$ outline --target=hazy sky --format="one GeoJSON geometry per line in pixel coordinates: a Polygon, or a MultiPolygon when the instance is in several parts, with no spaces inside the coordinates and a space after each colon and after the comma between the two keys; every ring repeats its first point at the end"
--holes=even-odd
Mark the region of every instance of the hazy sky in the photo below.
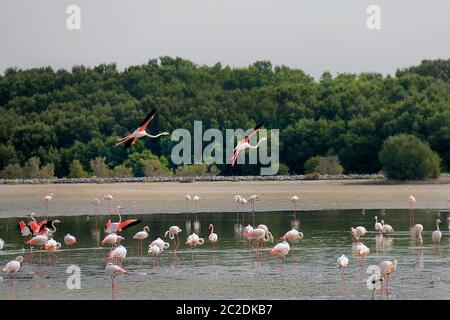
{"type": "Polygon", "coordinates": [[[418,64],[422,59],[450,58],[450,0],[219,0],[27,0],[0,0],[0,72],[11,66],[25,68],[50,65],[55,68],[71,68],[74,64],[94,65],[104,62],[116,62],[120,68],[136,64],[146,63],[148,59],[166,55],[188,58],[198,64],[213,64],[219,61],[232,66],[245,66],[261,59],[270,60],[274,64],[300,68],[317,78],[325,70],[333,72],[349,72],[374,71],[393,74],[397,68],[418,64]],[[381,30],[371,31],[366,28],[366,9],[371,3],[381,7],[381,30]],[[81,7],[81,30],[68,30],[66,26],[67,14],[66,9],[71,3],[81,7]]]}

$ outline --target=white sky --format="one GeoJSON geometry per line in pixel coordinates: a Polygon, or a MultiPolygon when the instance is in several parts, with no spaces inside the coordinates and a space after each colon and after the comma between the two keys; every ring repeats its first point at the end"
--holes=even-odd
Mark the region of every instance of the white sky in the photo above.
{"type": "Polygon", "coordinates": [[[92,65],[114,62],[121,68],[131,65],[146,63],[150,59],[163,55],[178,56],[189,59],[198,64],[213,64],[219,61],[232,66],[246,66],[257,60],[269,60],[275,65],[284,65],[299,68],[316,77],[327,70],[333,73],[371,71],[393,74],[397,68],[418,64],[423,59],[450,58],[450,1],[446,0],[223,0],[21,0],[0,0],[0,72],[11,66],[26,68],[50,65],[55,68],[70,68],[76,64],[92,65]],[[66,28],[66,9],[71,3],[81,7],[81,30],[71,31],[66,28]],[[371,3],[381,7],[381,30],[371,31],[366,28],[366,9],[371,3]]]}

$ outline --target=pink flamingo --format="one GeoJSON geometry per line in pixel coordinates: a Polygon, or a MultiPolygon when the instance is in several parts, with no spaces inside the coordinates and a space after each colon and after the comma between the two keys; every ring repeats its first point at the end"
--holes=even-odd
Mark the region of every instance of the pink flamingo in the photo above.
{"type": "Polygon", "coordinates": [[[337,259],[337,267],[342,270],[342,283],[341,287],[343,292],[345,291],[344,282],[344,276],[345,270],[348,266],[349,260],[344,254],[337,259]]]}
{"type": "Polygon", "coordinates": [[[270,255],[280,256],[280,270],[282,273],[283,269],[284,257],[289,253],[290,247],[288,243],[289,242],[284,241],[280,243],[279,243],[272,248],[270,252],[270,255]]]}
{"type": "Polygon", "coordinates": [[[119,275],[119,276],[127,273],[127,271],[123,268],[110,262],[108,264],[107,262],[105,269],[105,273],[111,277],[112,291],[112,300],[115,300],[115,295],[114,278],[119,275]]]}
{"type": "Polygon", "coordinates": [[[21,256],[17,256],[15,259],[15,260],[10,261],[6,264],[2,270],[2,271],[7,273],[12,274],[12,280],[13,278],[12,285],[13,287],[16,273],[20,271],[21,265],[23,261],[23,257],[21,256]]]}
{"type": "Polygon", "coordinates": [[[410,195],[408,199],[409,205],[409,211],[410,225],[410,229],[414,224],[414,206],[416,202],[416,200],[414,196],[412,195],[410,195]]]}
{"type": "Polygon", "coordinates": [[[261,123],[254,127],[254,131],[250,134],[246,136],[243,140],[238,143],[233,152],[233,155],[231,159],[231,166],[234,166],[240,152],[246,149],[256,149],[258,148],[260,143],[268,139],[264,137],[259,140],[257,144],[253,146],[249,144],[249,141],[252,136],[258,132],[263,125],[263,123],[261,123]]]}
{"type": "MultiPolygon", "coordinates": [[[[77,242],[76,237],[68,233],[64,238],[64,241],[65,245],[70,246],[72,246],[76,244],[77,242]]],[[[69,248],[68,250],[68,254],[69,264],[70,262],[71,251],[69,248]]]]}
{"type": "Polygon", "coordinates": [[[218,236],[215,232],[214,234],[214,228],[213,224],[209,224],[208,230],[209,229],[210,230],[210,234],[208,238],[209,242],[211,242],[213,246],[213,251],[215,250],[215,246],[217,241],[218,241],[218,236]]]}
{"type": "Polygon", "coordinates": [[[301,240],[303,237],[304,236],[302,232],[300,232],[294,228],[284,234],[281,238],[281,240],[286,241],[290,241],[292,245],[292,256],[294,256],[294,241],[299,240],[301,240]]]}
{"type": "Polygon", "coordinates": [[[137,240],[138,240],[138,256],[142,256],[142,241],[149,237],[150,229],[148,226],[145,226],[142,231],[137,232],[133,237],[132,239],[137,240]]]}
{"type": "Polygon", "coordinates": [[[199,237],[196,233],[192,233],[187,239],[186,244],[191,248],[192,252],[192,264],[193,268],[195,264],[195,260],[193,248],[204,244],[204,239],[199,237]]]}
{"type": "Polygon", "coordinates": [[[397,267],[397,260],[393,260],[395,261],[384,261],[380,263],[379,267],[380,269],[380,273],[384,280],[385,278],[386,280],[386,289],[385,287],[386,295],[386,300],[388,300],[388,288],[389,276],[390,274],[395,272],[397,267]]]}
{"type": "Polygon", "coordinates": [[[182,232],[182,229],[177,226],[171,226],[165,233],[165,237],[169,236],[170,239],[173,240],[174,244],[174,255],[176,255],[176,250],[178,246],[179,242],[179,233],[182,232]]]}

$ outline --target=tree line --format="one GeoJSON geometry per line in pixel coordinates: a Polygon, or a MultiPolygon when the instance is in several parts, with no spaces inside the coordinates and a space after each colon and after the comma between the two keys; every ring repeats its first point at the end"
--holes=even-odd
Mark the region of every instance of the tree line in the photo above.
{"type": "MultiPolygon", "coordinates": [[[[175,143],[167,139],[141,139],[129,150],[114,147],[115,140],[133,130],[153,107],[158,108],[158,114],[150,127],[151,132],[170,131],[179,128],[193,129],[193,120],[202,120],[205,128],[249,128],[263,121],[266,128],[280,129],[280,149],[281,173],[304,173],[307,160],[314,157],[337,157],[345,173],[375,173],[382,169],[379,154],[384,141],[392,136],[404,133],[412,135],[427,143],[440,157],[440,167],[447,172],[450,167],[450,60],[423,61],[420,65],[398,70],[394,76],[369,73],[332,75],[325,71],[318,81],[301,70],[282,66],[274,66],[268,61],[258,61],[245,68],[232,68],[218,63],[211,66],[199,65],[184,59],[165,56],[119,71],[115,64],[103,64],[90,68],[75,65],[71,70],[57,70],[47,67],[22,70],[10,67],[0,77],[0,169],[4,176],[25,175],[42,171],[41,175],[52,174],[59,177],[95,175],[100,162],[104,163],[104,174],[141,176],[154,174],[169,175],[191,170],[186,167],[177,168],[170,160],[171,149],[175,143]]],[[[259,174],[259,165],[218,165],[207,172],[226,175],[259,174]]]]}

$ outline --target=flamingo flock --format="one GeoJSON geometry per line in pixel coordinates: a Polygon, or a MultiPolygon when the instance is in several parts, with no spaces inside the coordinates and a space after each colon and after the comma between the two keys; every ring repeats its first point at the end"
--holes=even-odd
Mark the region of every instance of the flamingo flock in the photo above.
{"type": "MultiPolygon", "coordinates": [[[[41,262],[42,251],[47,252],[49,266],[56,262],[59,257],[55,254],[62,248],[63,244],[67,247],[68,257],[70,262],[70,248],[77,245],[77,238],[68,232],[64,237],[62,243],[54,238],[60,223],[58,219],[48,220],[46,215],[48,206],[42,219],[34,212],[28,215],[29,221],[20,220],[18,224],[20,235],[25,238],[25,242],[30,248],[30,263],[34,247],[39,249],[39,266],[41,262]]],[[[122,220],[122,208],[117,205],[116,212],[118,220],[114,222],[108,219],[103,230],[105,235],[101,242],[101,246],[108,246],[109,250],[105,257],[105,272],[111,279],[112,299],[116,298],[116,290],[115,279],[130,274],[124,266],[129,250],[121,243],[126,239],[119,234],[129,228],[139,225],[142,221],[138,219],[122,220]]],[[[255,227],[249,224],[243,229],[242,237],[258,258],[260,254],[264,255],[267,244],[273,244],[272,248],[268,251],[270,255],[280,258],[280,272],[282,272],[286,257],[291,253],[293,259],[295,243],[304,238],[304,234],[296,226],[286,231],[275,244],[275,238],[266,224],[260,224],[255,227]]],[[[163,252],[172,249],[175,259],[177,255],[177,249],[181,243],[180,238],[183,231],[178,225],[172,225],[159,237],[154,240],[149,241],[147,255],[156,257],[156,262],[159,268],[159,257],[163,252]],[[173,242],[172,246],[161,238],[167,238],[173,242]]],[[[365,258],[370,255],[371,251],[363,242],[364,238],[368,233],[367,229],[363,226],[350,227],[350,235],[354,239],[353,252],[358,260],[358,269],[363,283],[365,268],[365,258]]],[[[380,285],[380,291],[388,300],[389,292],[389,277],[397,270],[398,260],[383,260],[378,267],[378,279],[373,283],[383,284],[384,288],[380,285]]],[[[191,251],[192,267],[195,267],[195,249],[204,245],[206,241],[198,233],[194,232],[187,236],[184,243],[191,251]]],[[[11,275],[13,287],[16,274],[20,271],[24,260],[24,256],[18,256],[13,260],[9,261],[1,271],[11,275]]],[[[150,236],[150,226],[146,225],[141,230],[136,232],[132,238],[138,242],[137,249],[138,257],[142,257],[142,245],[150,236]]],[[[345,292],[344,275],[350,264],[350,259],[343,254],[337,258],[336,266],[340,271],[341,292],[345,292]]],[[[261,197],[258,193],[247,198],[237,194],[234,198],[237,210],[249,201],[252,205],[252,212],[255,212],[255,202],[260,201],[261,197]]],[[[394,228],[375,215],[374,231],[379,235],[394,233],[394,228]]],[[[208,224],[209,235],[207,239],[213,252],[215,252],[219,237],[213,224],[208,224]]],[[[417,239],[418,245],[423,246],[423,224],[414,224],[410,229],[411,235],[417,239]]],[[[432,233],[432,242],[439,243],[442,238],[442,233],[438,227],[442,220],[436,219],[436,229],[432,233]]],[[[411,196],[407,199],[410,206],[410,223],[414,222],[414,205],[417,201],[411,196]]],[[[289,200],[292,205],[292,210],[296,213],[300,197],[294,195],[289,200]]],[[[193,197],[186,195],[184,199],[188,202],[192,199],[196,202],[198,212],[198,202],[201,198],[197,195],[193,197]]],[[[97,195],[94,201],[97,213],[101,195],[97,195]]],[[[109,202],[114,198],[109,194],[103,198],[109,202]]],[[[0,251],[4,246],[6,241],[0,240],[0,251]]],[[[110,208],[108,204],[108,213],[110,214],[110,208]]]]}

